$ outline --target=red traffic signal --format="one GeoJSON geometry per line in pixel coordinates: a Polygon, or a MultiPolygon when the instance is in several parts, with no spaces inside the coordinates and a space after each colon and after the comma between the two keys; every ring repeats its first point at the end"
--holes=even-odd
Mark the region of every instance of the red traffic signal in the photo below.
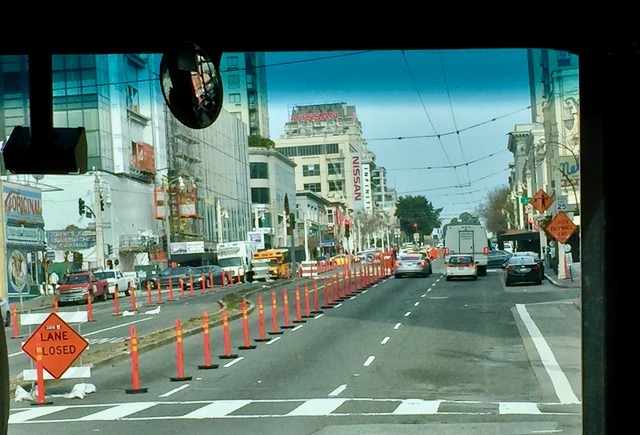
{"type": "Polygon", "coordinates": [[[417,223],[414,222],[413,224],[413,228],[416,229],[417,229],[417,225],[418,227],[417,223]]]}

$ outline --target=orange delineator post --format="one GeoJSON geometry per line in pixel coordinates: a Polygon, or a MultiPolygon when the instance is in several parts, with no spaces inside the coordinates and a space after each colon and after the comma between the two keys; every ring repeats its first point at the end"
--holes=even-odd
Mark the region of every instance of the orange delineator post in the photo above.
{"type": "Polygon", "coordinates": [[[194,287],[193,276],[191,273],[189,276],[189,292],[190,296],[194,296],[194,287]]]}
{"type": "Polygon", "coordinates": [[[201,294],[206,294],[206,284],[205,277],[204,273],[201,273],[201,294]]]}
{"type": "Polygon", "coordinates": [[[53,301],[53,312],[57,313],[59,310],[58,300],[57,297],[54,296],[53,301]]]}
{"type": "MultiPolygon", "coordinates": [[[[146,289],[147,297],[147,307],[151,307],[153,305],[151,292],[150,281],[147,281],[146,289]]],[[[156,280],[156,285],[158,285],[157,282],[156,280]]]]}
{"type": "Polygon", "coordinates": [[[13,330],[13,334],[12,338],[14,339],[21,338],[19,335],[19,325],[17,311],[17,307],[15,303],[11,304],[12,320],[13,330]]]}
{"type": "Polygon", "coordinates": [[[116,290],[114,293],[114,311],[113,315],[116,316],[117,316],[121,313],[119,313],[119,308],[118,293],[116,290]]]}
{"type": "Polygon", "coordinates": [[[215,286],[214,278],[212,272],[209,272],[209,280],[210,286],[212,293],[214,290],[214,284],[215,286]]]}
{"type": "Polygon", "coordinates": [[[248,322],[247,311],[246,301],[244,298],[241,303],[242,318],[243,326],[243,331],[244,345],[240,346],[239,345],[239,349],[253,349],[257,346],[250,344],[249,333],[249,326],[248,322]]]}
{"type": "Polygon", "coordinates": [[[296,317],[294,321],[294,323],[304,323],[307,321],[302,319],[301,310],[301,305],[299,288],[300,287],[296,286],[294,291],[295,299],[295,309],[296,317]]]}
{"type": "Polygon", "coordinates": [[[180,277],[179,280],[179,285],[180,297],[181,299],[185,297],[184,294],[184,281],[182,277],[180,277]]]}
{"type": "Polygon", "coordinates": [[[88,317],[87,321],[89,322],[93,322],[94,321],[93,316],[92,303],[91,298],[92,300],[92,294],[90,289],[87,295],[87,307],[88,317]]]}
{"type": "Polygon", "coordinates": [[[205,310],[202,315],[203,337],[204,360],[204,364],[197,367],[200,369],[213,369],[218,368],[218,364],[211,364],[210,342],[209,321],[208,314],[205,310]]]}
{"type": "Polygon", "coordinates": [[[292,328],[292,325],[290,323],[289,309],[288,302],[288,297],[287,290],[283,288],[282,292],[283,300],[283,305],[284,325],[281,327],[287,329],[292,328]]]}
{"type": "Polygon", "coordinates": [[[36,356],[37,390],[37,401],[31,404],[38,405],[45,405],[53,403],[51,402],[46,402],[45,399],[44,374],[43,359],[43,347],[39,340],[36,346],[36,356]]]}
{"type": "Polygon", "coordinates": [[[239,356],[236,354],[231,354],[231,348],[229,331],[228,318],[226,308],[222,308],[222,313],[223,337],[223,341],[225,353],[219,357],[225,359],[223,358],[230,359],[236,358],[239,356]]]}
{"type": "Polygon", "coordinates": [[[149,390],[146,388],[140,388],[139,383],[139,375],[138,352],[138,341],[136,332],[136,328],[133,324],[130,328],[130,351],[131,357],[132,379],[132,388],[124,391],[128,394],[139,393],[145,393],[149,390]]]}
{"type": "Polygon", "coordinates": [[[131,307],[132,311],[137,311],[136,297],[136,293],[135,288],[133,288],[130,290],[131,300],[131,307]]]}
{"type": "Polygon", "coordinates": [[[277,299],[276,292],[272,291],[271,295],[272,307],[272,331],[268,333],[271,334],[281,334],[282,332],[283,331],[279,331],[278,327],[277,314],[277,299]]]}
{"type": "Polygon", "coordinates": [[[258,295],[257,299],[258,313],[259,338],[254,340],[260,342],[265,341],[269,341],[270,339],[265,337],[264,322],[264,311],[262,295],[258,295]]]}
{"type": "Polygon", "coordinates": [[[161,281],[158,281],[157,286],[157,304],[160,305],[163,303],[162,300],[162,286],[160,282],[161,281]]]}
{"type": "Polygon", "coordinates": [[[176,337],[176,347],[177,369],[177,376],[169,379],[172,381],[182,381],[191,380],[192,377],[184,375],[183,347],[182,331],[181,322],[179,318],[175,321],[176,337]]]}

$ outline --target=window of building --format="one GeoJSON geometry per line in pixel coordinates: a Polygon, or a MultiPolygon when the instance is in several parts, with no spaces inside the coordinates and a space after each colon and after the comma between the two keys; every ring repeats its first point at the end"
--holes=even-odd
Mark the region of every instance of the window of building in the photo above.
{"type": "Polygon", "coordinates": [[[269,177],[268,164],[264,162],[250,162],[250,179],[268,179],[269,177]]]}
{"type": "Polygon", "coordinates": [[[343,173],[343,163],[341,162],[334,162],[336,163],[329,162],[328,165],[328,175],[342,175],[343,173]]]}
{"type": "Polygon", "coordinates": [[[342,180],[337,180],[333,181],[329,181],[328,183],[330,192],[337,192],[344,193],[344,181],[342,180]]]}
{"type": "Polygon", "coordinates": [[[246,76],[246,86],[248,90],[254,89],[253,88],[253,75],[249,74],[248,74],[246,76]]]}
{"type": "Polygon", "coordinates": [[[303,166],[303,175],[304,177],[313,176],[319,176],[320,174],[320,165],[318,164],[306,164],[304,165],[303,166]]]}
{"type": "Polygon", "coordinates": [[[308,145],[287,147],[277,148],[281,153],[288,157],[307,156],[318,155],[339,154],[339,143],[331,143],[329,144],[322,144],[308,145]]]}
{"type": "Polygon", "coordinates": [[[228,56],[226,57],[226,61],[227,69],[230,70],[235,70],[239,68],[239,60],[238,56],[228,56]]]}
{"type": "Polygon", "coordinates": [[[238,93],[231,93],[233,94],[229,94],[229,102],[232,104],[237,104],[241,103],[241,95],[238,93]]]}
{"type": "Polygon", "coordinates": [[[251,199],[252,203],[270,204],[270,192],[269,188],[265,188],[259,187],[261,188],[251,188],[251,199]]]}
{"type": "Polygon", "coordinates": [[[139,112],[139,94],[137,89],[130,85],[127,85],[126,92],[126,108],[135,112],[139,112]]]}
{"type": "Polygon", "coordinates": [[[240,76],[237,74],[229,74],[227,78],[228,89],[236,89],[240,87],[240,76]]]}
{"type": "Polygon", "coordinates": [[[306,183],[303,185],[303,189],[318,193],[321,193],[321,183],[306,183]]]}

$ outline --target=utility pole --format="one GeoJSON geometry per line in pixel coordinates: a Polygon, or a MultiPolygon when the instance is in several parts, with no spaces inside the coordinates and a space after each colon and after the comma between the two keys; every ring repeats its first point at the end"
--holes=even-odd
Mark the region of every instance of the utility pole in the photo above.
{"type": "Polygon", "coordinates": [[[305,214],[304,223],[304,235],[305,255],[305,259],[306,261],[310,261],[310,257],[308,239],[308,230],[309,232],[308,225],[308,220],[305,214]]]}
{"type": "Polygon", "coordinates": [[[222,212],[220,200],[218,198],[216,207],[217,219],[217,227],[218,243],[222,243],[223,242],[223,238],[222,217],[222,212]]]}
{"type": "Polygon", "coordinates": [[[93,210],[95,217],[96,241],[96,255],[97,267],[105,268],[104,247],[103,220],[102,218],[101,191],[100,179],[96,171],[94,174],[94,205],[93,210]]]}

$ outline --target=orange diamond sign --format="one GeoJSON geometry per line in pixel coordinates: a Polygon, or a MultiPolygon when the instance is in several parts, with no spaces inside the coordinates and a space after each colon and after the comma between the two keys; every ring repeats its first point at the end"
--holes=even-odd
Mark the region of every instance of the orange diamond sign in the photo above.
{"type": "Polygon", "coordinates": [[[29,355],[36,363],[40,357],[44,368],[54,379],[59,379],[71,365],[89,345],[88,341],[78,333],[54,312],[49,315],[22,346],[23,351],[29,355]],[[42,347],[38,353],[38,346],[42,347]]]}
{"type": "Polygon", "coordinates": [[[577,228],[570,218],[563,212],[558,212],[557,214],[545,228],[545,231],[553,237],[557,241],[564,244],[570,237],[577,228]]]}
{"type": "Polygon", "coordinates": [[[540,189],[536,193],[531,199],[529,203],[540,213],[544,213],[544,212],[553,202],[553,198],[547,194],[544,190],[540,189]]]}

